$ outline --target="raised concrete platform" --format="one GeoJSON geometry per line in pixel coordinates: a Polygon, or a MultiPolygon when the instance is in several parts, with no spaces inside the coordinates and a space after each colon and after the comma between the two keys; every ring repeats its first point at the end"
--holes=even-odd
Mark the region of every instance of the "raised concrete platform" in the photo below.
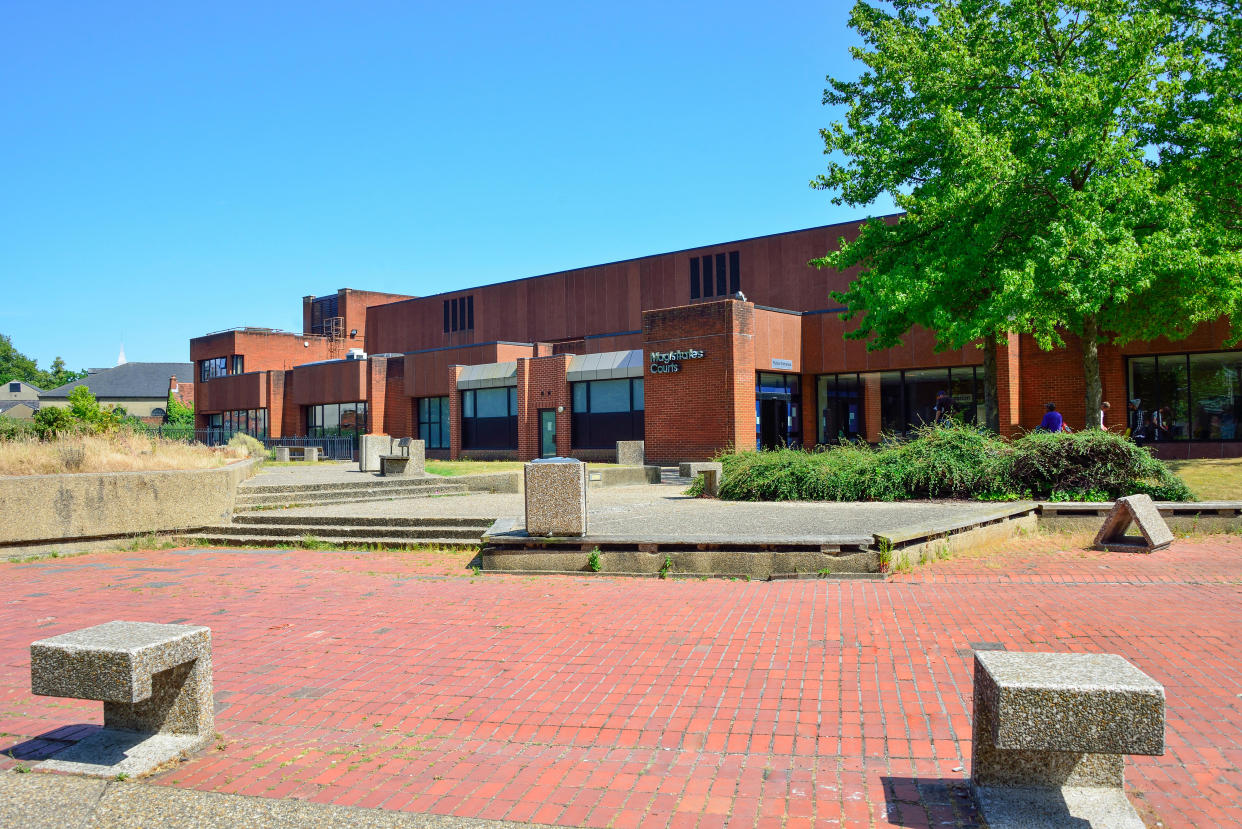
{"type": "Polygon", "coordinates": [[[597,551],[601,574],[646,576],[721,576],[760,579],[831,577],[874,577],[938,554],[1013,535],[1017,530],[1035,528],[1035,504],[905,503],[901,504],[755,503],[667,497],[656,502],[591,509],[590,534],[580,537],[540,537],[529,535],[519,518],[499,518],[483,537],[482,568],[513,573],[586,573],[591,554],[597,551]]]}

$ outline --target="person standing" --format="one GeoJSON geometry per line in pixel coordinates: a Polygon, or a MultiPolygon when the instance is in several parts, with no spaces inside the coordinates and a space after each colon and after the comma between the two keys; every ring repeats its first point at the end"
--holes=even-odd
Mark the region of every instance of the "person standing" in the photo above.
{"type": "Polygon", "coordinates": [[[1041,431],[1054,432],[1052,433],[1063,431],[1065,424],[1062,416],[1056,409],[1055,403],[1050,402],[1046,404],[1046,412],[1037,429],[1041,431]]]}
{"type": "Polygon", "coordinates": [[[1111,407],[1109,402],[1105,401],[1101,403],[1099,415],[1099,428],[1103,430],[1107,430],[1107,426],[1105,420],[1107,413],[1111,407]]]}

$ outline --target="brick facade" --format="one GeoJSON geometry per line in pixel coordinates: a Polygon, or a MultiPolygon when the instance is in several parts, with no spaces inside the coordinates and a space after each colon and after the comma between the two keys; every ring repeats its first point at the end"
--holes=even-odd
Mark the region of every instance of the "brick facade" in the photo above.
{"type": "Polygon", "coordinates": [[[569,456],[572,444],[572,403],[567,376],[571,355],[556,355],[536,358],[518,358],[517,363],[517,402],[518,458],[522,460],[532,460],[541,456],[540,410],[557,410],[556,421],[556,455],[569,456]]]}

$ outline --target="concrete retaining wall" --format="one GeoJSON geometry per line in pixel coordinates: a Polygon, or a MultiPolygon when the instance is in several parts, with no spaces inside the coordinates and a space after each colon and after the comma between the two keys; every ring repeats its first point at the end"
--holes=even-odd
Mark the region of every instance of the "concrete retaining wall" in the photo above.
{"type": "Polygon", "coordinates": [[[481,491],[499,493],[523,493],[523,473],[520,469],[506,472],[499,472],[457,476],[446,476],[442,479],[446,482],[459,483],[465,486],[469,491],[481,491]]]}
{"type": "Polygon", "coordinates": [[[15,551],[20,547],[39,547],[71,541],[117,538],[152,533],[195,529],[231,520],[238,483],[254,474],[260,461],[252,458],[214,469],[20,476],[0,478],[0,503],[5,520],[0,523],[0,550],[15,551]]]}
{"type": "Polygon", "coordinates": [[[631,466],[601,467],[588,465],[588,486],[593,488],[648,484],[659,484],[661,479],[660,466],[631,466]]]}

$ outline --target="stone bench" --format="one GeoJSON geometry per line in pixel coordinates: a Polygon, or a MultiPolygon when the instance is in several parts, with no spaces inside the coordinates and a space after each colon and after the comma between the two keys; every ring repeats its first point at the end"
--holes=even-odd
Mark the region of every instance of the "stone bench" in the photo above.
{"type": "Polygon", "coordinates": [[[975,653],[971,784],[988,827],[1099,826],[1144,827],[1124,793],[1124,754],[1160,755],[1164,753],[1164,687],[1118,655],[1104,654],[1018,653],[992,651],[975,653]]]}
{"type": "Polygon", "coordinates": [[[682,462],[679,466],[679,477],[694,479],[700,475],[704,475],[704,485],[703,494],[712,497],[718,495],[719,487],[723,480],[723,473],[722,464],[718,462],[682,462]]]}
{"type": "Polygon", "coordinates": [[[297,447],[279,446],[274,449],[276,462],[290,462],[292,455],[296,453],[301,461],[312,463],[318,462],[321,457],[321,447],[311,446],[297,447]]]}
{"type": "Polygon", "coordinates": [[[40,771],[56,771],[111,778],[119,774],[139,776],[183,754],[201,749],[212,739],[214,722],[210,628],[200,626],[114,621],[31,643],[31,689],[35,695],[104,701],[104,728],[39,764],[40,771]]]}
{"type": "Polygon", "coordinates": [[[384,476],[425,476],[425,441],[408,438],[402,438],[394,442],[394,448],[399,450],[392,454],[384,454],[379,456],[380,473],[384,476]]]}

